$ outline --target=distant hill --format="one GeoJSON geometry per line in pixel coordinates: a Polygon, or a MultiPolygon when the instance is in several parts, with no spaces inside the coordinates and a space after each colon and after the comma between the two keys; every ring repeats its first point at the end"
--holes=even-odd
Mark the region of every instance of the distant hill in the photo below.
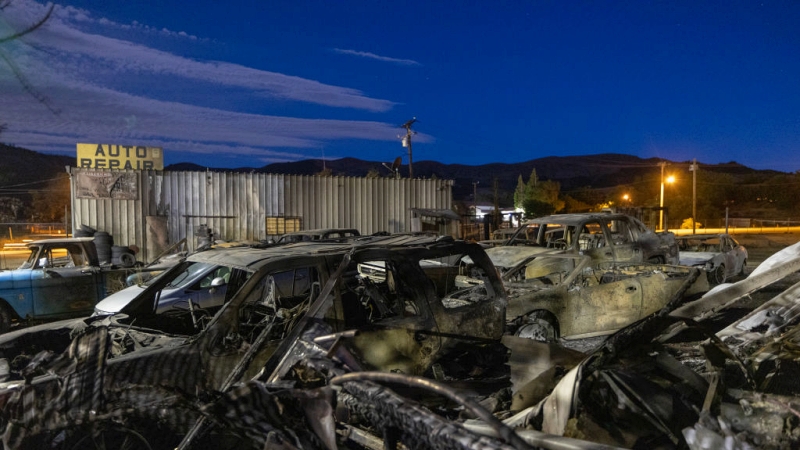
{"type": "Polygon", "coordinates": [[[50,155],[4,144],[0,144],[0,188],[7,188],[14,185],[27,184],[37,181],[47,180],[66,173],[66,166],[75,165],[76,158],[63,155],[50,155]]]}
{"type": "MultiPolygon", "coordinates": [[[[642,159],[636,156],[621,154],[598,154],[581,156],[552,156],[515,163],[493,163],[481,165],[444,164],[436,161],[424,161],[414,162],[414,177],[449,179],[454,181],[453,191],[455,200],[469,198],[473,192],[473,183],[478,182],[479,190],[485,193],[491,191],[495,177],[500,191],[514,191],[520,174],[526,182],[535,168],[539,179],[561,182],[562,192],[585,187],[602,188],[634,183],[642,177],[643,171],[657,172],[659,163],[664,160],[657,158],[642,159]]],[[[328,168],[334,176],[347,176],[362,177],[375,170],[382,176],[391,176],[390,171],[380,162],[359,160],[354,158],[343,158],[335,160],[325,160],[316,159],[270,164],[260,168],[214,169],[220,171],[238,171],[300,175],[315,175],[328,168]]],[[[765,176],[782,173],[775,171],[758,171],[733,162],[723,164],[709,165],[699,162],[704,170],[735,175],[761,174],[765,176]]],[[[168,165],[164,170],[193,170],[206,171],[205,167],[189,163],[168,165]]],[[[408,177],[408,167],[404,164],[400,169],[401,176],[408,177]]],[[[672,165],[684,165],[688,167],[689,162],[668,162],[672,165]]]]}
{"type": "MultiPolygon", "coordinates": [[[[552,156],[515,163],[494,163],[481,165],[445,164],[434,161],[420,161],[414,163],[414,176],[420,178],[454,179],[453,193],[456,200],[465,200],[472,197],[473,183],[478,182],[479,196],[490,197],[494,180],[498,179],[498,188],[507,194],[515,189],[520,174],[526,182],[534,168],[541,180],[553,180],[561,183],[562,192],[582,188],[607,188],[627,184],[633,184],[642,179],[644,173],[654,174],[658,172],[658,164],[663,160],[656,158],[643,159],[636,156],[621,154],[599,154],[580,156],[552,156]]],[[[363,177],[372,171],[384,176],[391,176],[390,171],[380,162],[348,158],[332,160],[311,159],[293,162],[275,163],[256,168],[219,169],[202,167],[188,162],[169,165],[164,169],[170,171],[207,171],[275,173],[297,175],[315,175],[328,168],[335,176],[363,177]]],[[[0,189],[50,179],[65,171],[66,166],[75,164],[75,157],[45,154],[17,147],[0,144],[0,189]]],[[[740,178],[750,176],[764,178],[783,173],[769,170],[755,170],[734,162],[711,165],[700,163],[703,171],[731,174],[740,178]]],[[[408,166],[400,166],[400,176],[408,177],[408,166]]],[[[670,165],[688,167],[689,162],[677,162],[669,161],[670,165]]]]}

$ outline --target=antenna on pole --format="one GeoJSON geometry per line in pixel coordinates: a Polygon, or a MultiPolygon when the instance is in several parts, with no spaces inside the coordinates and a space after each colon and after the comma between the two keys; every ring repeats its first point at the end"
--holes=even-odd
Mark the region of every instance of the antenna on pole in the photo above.
{"type": "Polygon", "coordinates": [[[412,132],[412,125],[418,120],[414,117],[402,125],[401,124],[401,128],[406,128],[406,135],[402,139],[402,146],[408,148],[409,164],[409,178],[413,178],[413,166],[412,149],[412,145],[411,138],[412,134],[416,134],[416,132],[412,132]]]}
{"type": "Polygon", "coordinates": [[[402,159],[399,155],[394,161],[390,167],[387,163],[382,163],[382,165],[392,172],[394,174],[395,178],[399,178],[399,168],[401,164],[402,159]]]}

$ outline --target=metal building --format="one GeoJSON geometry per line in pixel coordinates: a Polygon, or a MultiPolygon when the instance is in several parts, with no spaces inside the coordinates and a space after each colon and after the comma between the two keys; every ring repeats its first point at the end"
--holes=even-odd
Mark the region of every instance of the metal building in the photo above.
{"type": "Polygon", "coordinates": [[[70,167],[73,231],[82,225],[111,233],[115,245],[137,245],[143,253],[137,258],[147,262],[168,246],[186,238],[191,251],[194,247],[194,235],[204,226],[213,230],[215,239],[230,241],[261,241],[290,231],[321,228],[357,228],[364,234],[386,231],[392,233],[416,231],[432,229],[443,234],[454,235],[455,225],[438,221],[427,222],[412,210],[450,211],[452,206],[452,180],[431,179],[329,177],[227,172],[113,171],[70,167]]]}

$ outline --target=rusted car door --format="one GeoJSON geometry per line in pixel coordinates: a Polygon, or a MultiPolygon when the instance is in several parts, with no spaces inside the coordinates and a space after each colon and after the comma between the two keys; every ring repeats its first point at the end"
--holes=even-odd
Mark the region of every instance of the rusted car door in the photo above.
{"type": "MultiPolygon", "coordinates": [[[[587,286],[577,286],[584,284],[579,276],[572,288],[568,290],[568,300],[572,314],[573,320],[564,320],[562,324],[561,336],[574,336],[588,334],[604,334],[628,325],[641,317],[643,296],[641,283],[634,277],[617,280],[606,280],[601,278],[600,283],[587,286]]],[[[569,311],[564,317],[570,317],[569,311]]]]}
{"type": "Polygon", "coordinates": [[[641,262],[643,259],[641,245],[638,241],[635,232],[626,220],[614,219],[603,222],[604,228],[608,234],[608,239],[615,255],[615,261],[620,262],[641,262]]]}

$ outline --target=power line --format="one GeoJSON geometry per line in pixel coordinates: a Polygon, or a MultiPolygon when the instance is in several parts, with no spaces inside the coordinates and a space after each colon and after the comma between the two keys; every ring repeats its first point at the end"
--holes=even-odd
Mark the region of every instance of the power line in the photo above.
{"type": "Polygon", "coordinates": [[[54,178],[40,180],[27,183],[23,183],[5,186],[0,186],[0,189],[15,188],[15,187],[26,186],[54,181],[63,179],[65,177],[56,177],[54,178]]]}

